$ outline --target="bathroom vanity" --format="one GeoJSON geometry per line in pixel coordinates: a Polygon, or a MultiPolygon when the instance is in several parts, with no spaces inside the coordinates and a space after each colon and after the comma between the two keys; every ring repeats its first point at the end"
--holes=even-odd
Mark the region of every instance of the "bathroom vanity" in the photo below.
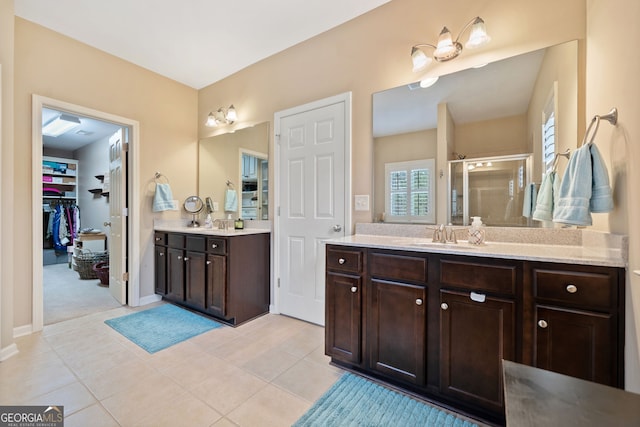
{"type": "Polygon", "coordinates": [[[326,352],[335,364],[361,372],[490,422],[504,423],[504,398],[501,360],[509,360],[616,387],[623,388],[624,306],[624,262],[619,258],[594,253],[581,247],[496,243],[479,246],[432,243],[430,239],[384,236],[357,235],[330,241],[326,246],[326,352]]]}
{"type": "Polygon", "coordinates": [[[156,228],[154,233],[155,253],[155,293],[163,296],[166,300],[215,317],[231,325],[237,325],[268,312],[270,297],[270,230],[251,229],[226,231],[222,230],[175,228],[156,228]]]}

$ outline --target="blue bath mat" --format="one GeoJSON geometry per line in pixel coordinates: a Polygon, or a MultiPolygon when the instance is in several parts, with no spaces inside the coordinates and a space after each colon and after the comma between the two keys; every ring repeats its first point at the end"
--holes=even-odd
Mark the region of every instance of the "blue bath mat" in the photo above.
{"type": "Polygon", "coordinates": [[[363,426],[372,427],[376,426],[413,427],[417,426],[478,427],[477,425],[423,402],[414,399],[353,374],[347,373],[342,376],[293,426],[298,427],[348,427],[363,426]]]}
{"type": "Polygon", "coordinates": [[[112,319],[105,320],[105,323],[140,347],[150,353],[154,353],[195,336],[221,326],[220,323],[170,304],[166,304],[161,306],[112,319]]]}

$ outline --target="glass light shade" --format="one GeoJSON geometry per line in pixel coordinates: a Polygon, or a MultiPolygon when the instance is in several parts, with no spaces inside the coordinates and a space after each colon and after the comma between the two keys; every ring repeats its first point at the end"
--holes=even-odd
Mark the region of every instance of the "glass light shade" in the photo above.
{"type": "Polygon", "coordinates": [[[228,109],[225,117],[228,122],[232,123],[236,121],[237,120],[237,116],[236,111],[233,105],[231,105],[228,109]]]}
{"type": "Polygon", "coordinates": [[[422,71],[432,61],[423,51],[419,49],[414,47],[411,54],[413,66],[413,72],[422,71]]]}
{"type": "Polygon", "coordinates": [[[213,113],[211,111],[208,116],[205,125],[208,127],[216,127],[218,123],[213,113]]]}
{"type": "Polygon", "coordinates": [[[440,78],[436,76],[437,77],[428,77],[421,79],[420,83],[420,87],[423,88],[427,88],[434,85],[438,80],[440,78]]]}
{"type": "Polygon", "coordinates": [[[450,55],[457,50],[455,46],[454,46],[451,34],[449,30],[445,26],[439,36],[439,37],[434,55],[437,58],[442,57],[446,57],[450,55]]]}
{"type": "Polygon", "coordinates": [[[469,38],[464,47],[471,49],[479,47],[489,42],[491,39],[487,34],[484,21],[480,18],[476,18],[472,26],[469,38]]]}

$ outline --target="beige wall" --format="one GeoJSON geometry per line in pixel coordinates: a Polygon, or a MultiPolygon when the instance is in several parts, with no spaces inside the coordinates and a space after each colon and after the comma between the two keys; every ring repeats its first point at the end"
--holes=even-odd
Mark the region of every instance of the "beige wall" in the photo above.
{"type": "Polygon", "coordinates": [[[455,128],[455,139],[454,152],[465,155],[467,158],[486,157],[526,153],[530,152],[527,141],[527,119],[525,115],[514,116],[457,125],[455,128]]]}
{"type": "Polygon", "coordinates": [[[154,172],[159,171],[169,178],[175,199],[183,199],[197,191],[197,91],[34,24],[16,17],[15,22],[15,137],[13,161],[15,165],[14,186],[9,193],[2,192],[3,199],[15,200],[13,228],[19,230],[20,238],[12,240],[11,245],[16,271],[20,273],[20,280],[14,283],[14,328],[31,324],[32,285],[30,276],[33,251],[41,248],[32,248],[31,201],[31,95],[36,94],[139,121],[140,125],[140,143],[139,148],[140,206],[129,206],[141,214],[141,227],[137,232],[141,241],[140,266],[141,296],[153,295],[153,249],[151,237],[154,217],[180,217],[180,212],[153,214],[151,210],[154,172]]]}
{"type": "Polygon", "coordinates": [[[638,361],[640,338],[640,277],[629,272],[640,269],[640,245],[638,239],[640,235],[640,193],[638,189],[640,182],[640,127],[640,78],[640,57],[632,53],[620,40],[640,40],[640,27],[636,24],[640,13],[640,3],[636,0],[587,0],[588,21],[586,42],[587,60],[586,114],[589,121],[594,114],[606,114],[612,106],[620,109],[618,126],[614,127],[605,122],[601,126],[595,141],[608,168],[614,192],[615,211],[610,214],[594,214],[594,228],[629,235],[629,262],[626,297],[626,388],[640,393],[640,365],[638,361]]]}
{"type": "Polygon", "coordinates": [[[373,143],[374,175],[374,186],[375,192],[373,200],[374,206],[374,219],[379,220],[381,213],[385,211],[385,163],[424,159],[435,159],[437,154],[437,133],[436,129],[428,130],[375,138],[373,143]]]}
{"type": "MultiPolygon", "coordinates": [[[[14,149],[13,138],[14,130],[13,119],[14,115],[13,108],[14,91],[13,87],[14,71],[14,38],[13,1],[0,1],[0,72],[1,78],[0,93],[1,97],[0,112],[0,192],[0,235],[8,241],[14,242],[13,211],[13,197],[6,197],[13,194],[13,153],[14,149]]],[[[7,357],[13,342],[13,314],[15,310],[13,302],[14,298],[14,257],[11,251],[6,249],[6,245],[0,248],[0,360],[7,357]]]]}

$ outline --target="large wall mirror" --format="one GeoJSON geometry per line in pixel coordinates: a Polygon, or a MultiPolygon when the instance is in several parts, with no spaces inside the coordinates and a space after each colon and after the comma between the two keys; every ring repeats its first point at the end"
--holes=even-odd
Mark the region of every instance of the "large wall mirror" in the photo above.
{"type": "Polygon", "coordinates": [[[199,141],[199,166],[198,189],[199,196],[203,199],[209,196],[217,207],[215,217],[227,217],[230,213],[233,218],[240,217],[247,220],[257,219],[264,220],[269,219],[269,161],[268,157],[269,123],[265,122],[254,126],[245,128],[228,133],[205,138],[199,141]],[[233,204],[227,196],[228,190],[235,191],[236,200],[233,204]]]}
{"type": "MultiPolygon", "coordinates": [[[[394,221],[391,211],[416,202],[413,213],[429,210],[438,212],[436,223],[447,223],[452,221],[450,172],[447,164],[438,164],[435,169],[421,173],[417,170],[407,170],[405,174],[389,174],[390,166],[439,158],[446,152],[446,161],[531,154],[530,181],[539,184],[545,171],[543,135],[543,126],[553,114],[554,152],[563,153],[567,149],[575,149],[578,139],[579,90],[579,55],[578,40],[490,63],[482,67],[469,69],[443,76],[431,87],[423,88],[417,83],[402,86],[373,94],[373,129],[374,163],[373,204],[375,221],[431,223],[435,221],[414,218],[409,221],[394,221]],[[430,181],[437,181],[436,194],[419,194],[420,190],[396,196],[395,205],[393,192],[403,185],[410,186],[415,182],[424,187],[430,181]],[[447,205],[447,210],[437,208],[447,205]]],[[[539,226],[535,221],[512,221],[510,225],[539,226]]],[[[559,163],[559,172],[567,165],[565,161],[559,163]]],[[[509,190],[509,179],[504,185],[505,195],[509,190]]]]}

